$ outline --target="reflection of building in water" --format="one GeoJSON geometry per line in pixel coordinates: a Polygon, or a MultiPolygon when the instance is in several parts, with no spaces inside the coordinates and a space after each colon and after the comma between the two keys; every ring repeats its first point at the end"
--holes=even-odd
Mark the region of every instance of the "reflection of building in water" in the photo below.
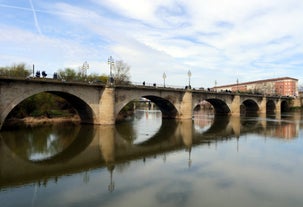
{"type": "Polygon", "coordinates": [[[200,127],[198,128],[204,129],[210,127],[212,123],[213,123],[214,117],[213,113],[209,113],[208,111],[199,110],[201,111],[195,111],[194,114],[194,121],[195,127],[200,127]]]}
{"type": "Polygon", "coordinates": [[[162,114],[160,110],[142,110],[138,109],[136,110],[135,111],[135,116],[137,119],[141,119],[141,118],[145,117],[145,119],[157,119],[162,117],[162,114]]]}
{"type": "Polygon", "coordinates": [[[208,101],[204,100],[202,101],[195,107],[195,111],[203,110],[204,111],[208,111],[214,113],[214,108],[208,101]]]}
{"type": "Polygon", "coordinates": [[[152,102],[148,99],[141,97],[143,98],[138,99],[140,100],[133,101],[134,106],[134,110],[138,109],[145,110],[158,110],[158,108],[155,104],[155,103],[152,102]]]}
{"type": "Polygon", "coordinates": [[[275,128],[273,135],[274,136],[280,138],[288,139],[292,139],[298,137],[298,131],[296,125],[292,123],[287,123],[289,124],[284,124],[280,126],[275,128]]]}

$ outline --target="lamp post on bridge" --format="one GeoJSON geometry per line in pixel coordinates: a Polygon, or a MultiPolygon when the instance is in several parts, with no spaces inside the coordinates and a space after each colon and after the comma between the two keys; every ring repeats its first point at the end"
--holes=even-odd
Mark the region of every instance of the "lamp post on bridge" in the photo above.
{"type": "Polygon", "coordinates": [[[32,74],[34,79],[35,75],[35,65],[33,63],[32,68],[32,73],[34,74],[32,74]]]}
{"type": "Polygon", "coordinates": [[[190,79],[192,74],[190,70],[189,69],[187,74],[189,79],[188,88],[190,89],[191,88],[190,79]]]}
{"type": "Polygon", "coordinates": [[[108,59],[108,62],[110,69],[109,83],[112,84],[114,81],[112,72],[112,68],[114,65],[114,60],[111,55],[108,59]]]}
{"type": "Polygon", "coordinates": [[[89,68],[89,63],[88,65],[87,61],[85,61],[82,66],[82,75],[86,80],[87,75],[87,71],[89,68]]]}
{"type": "Polygon", "coordinates": [[[166,87],[165,82],[166,76],[167,78],[165,71],[163,74],[164,86],[165,87],[166,87]]]}

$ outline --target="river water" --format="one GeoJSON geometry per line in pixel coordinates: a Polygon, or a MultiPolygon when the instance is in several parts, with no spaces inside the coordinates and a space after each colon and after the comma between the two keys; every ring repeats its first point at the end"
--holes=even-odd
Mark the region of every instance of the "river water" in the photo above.
{"type": "Polygon", "coordinates": [[[113,126],[97,126],[64,124],[41,127],[20,129],[16,131],[1,131],[0,136],[0,199],[1,207],[36,206],[73,206],[78,207],[91,206],[140,207],[173,206],[209,207],[216,206],[233,207],[238,206],[303,207],[303,135],[302,131],[303,123],[301,113],[293,113],[264,117],[215,117],[211,114],[203,113],[195,114],[194,119],[185,121],[162,120],[160,111],[138,111],[133,118],[113,126]]]}

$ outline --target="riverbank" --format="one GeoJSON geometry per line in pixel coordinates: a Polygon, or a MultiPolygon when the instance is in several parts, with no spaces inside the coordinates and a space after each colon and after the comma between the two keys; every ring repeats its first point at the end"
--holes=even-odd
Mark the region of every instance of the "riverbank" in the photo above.
{"type": "Polygon", "coordinates": [[[32,127],[46,125],[52,125],[56,124],[67,123],[68,122],[77,124],[80,123],[80,117],[76,115],[75,116],[65,117],[55,117],[51,118],[47,117],[27,117],[20,119],[16,118],[12,118],[6,121],[4,126],[5,128],[14,129],[22,126],[23,127],[32,127]]]}

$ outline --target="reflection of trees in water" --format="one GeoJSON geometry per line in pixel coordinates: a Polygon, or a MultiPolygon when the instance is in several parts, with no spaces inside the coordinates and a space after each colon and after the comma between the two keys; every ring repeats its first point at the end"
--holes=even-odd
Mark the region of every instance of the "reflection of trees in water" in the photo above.
{"type": "Polygon", "coordinates": [[[37,161],[47,159],[63,151],[71,145],[75,140],[79,132],[80,126],[75,125],[71,124],[64,123],[57,125],[40,127],[26,128],[20,129],[14,132],[1,132],[2,137],[7,146],[15,153],[20,157],[27,160],[37,161]]]}

